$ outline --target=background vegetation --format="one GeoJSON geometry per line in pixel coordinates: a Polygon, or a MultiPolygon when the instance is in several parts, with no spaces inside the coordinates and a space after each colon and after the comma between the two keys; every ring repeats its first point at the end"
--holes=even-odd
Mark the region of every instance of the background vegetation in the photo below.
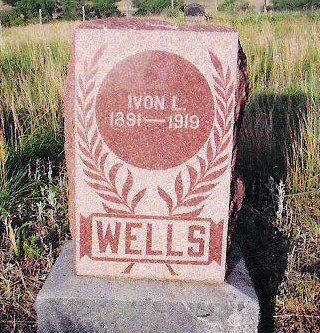
{"type": "Polygon", "coordinates": [[[253,7],[248,1],[240,0],[226,0],[226,1],[220,4],[217,9],[219,10],[217,11],[234,12],[240,12],[253,11],[254,8],[253,7]]]}
{"type": "MultiPolygon", "coordinates": [[[[307,14],[295,13],[290,14],[280,13],[264,15],[212,15],[214,23],[231,25],[240,31],[242,43],[248,56],[251,90],[251,95],[246,110],[239,155],[245,182],[247,196],[238,229],[238,237],[259,295],[262,313],[260,332],[319,333],[320,309],[319,257],[320,221],[320,107],[320,50],[320,14],[316,12],[307,14]]],[[[35,297],[45,280],[60,250],[61,244],[70,237],[67,216],[67,190],[63,143],[64,139],[62,110],[67,63],[70,57],[72,31],[78,23],[71,22],[3,29],[0,38],[0,291],[0,332],[35,332],[36,322],[34,307],[35,297]]]]}
{"type": "Polygon", "coordinates": [[[320,7],[320,0],[272,0],[273,8],[277,10],[288,10],[307,9],[313,9],[317,7],[320,7]]]}
{"type": "MultiPolygon", "coordinates": [[[[0,11],[0,18],[2,25],[8,27],[28,24],[38,22],[39,18],[39,9],[42,11],[43,22],[55,20],[74,20],[81,19],[82,15],[82,7],[84,6],[86,17],[87,19],[94,18],[103,18],[113,16],[121,16],[118,6],[124,9],[124,3],[119,0],[2,0],[2,2],[13,7],[0,11]]],[[[135,15],[163,14],[169,17],[183,16],[184,0],[174,0],[174,8],[170,8],[172,4],[171,0],[132,0],[133,7],[136,9],[135,15]]],[[[310,10],[320,8],[320,0],[271,0],[271,4],[267,10],[310,10]]],[[[246,12],[253,12],[254,8],[248,0],[224,0],[217,8],[218,11],[233,13],[246,12]]],[[[202,0],[198,2],[211,9],[212,9],[214,0],[202,0]]]]}
{"type": "MultiPolygon", "coordinates": [[[[171,0],[133,0],[133,7],[138,9],[137,10],[136,15],[158,14],[171,7],[171,0]]],[[[174,6],[179,10],[183,10],[183,1],[181,0],[174,0],[174,6]]]]}
{"type": "Polygon", "coordinates": [[[0,17],[3,26],[12,27],[10,26],[24,25],[28,23],[34,23],[39,21],[39,11],[41,8],[43,20],[45,22],[55,19],[74,20],[82,18],[82,6],[84,6],[87,19],[94,18],[103,18],[113,16],[120,16],[120,11],[118,10],[117,3],[120,0],[95,0],[91,1],[77,0],[4,0],[4,2],[13,6],[11,9],[2,10],[0,17]]]}

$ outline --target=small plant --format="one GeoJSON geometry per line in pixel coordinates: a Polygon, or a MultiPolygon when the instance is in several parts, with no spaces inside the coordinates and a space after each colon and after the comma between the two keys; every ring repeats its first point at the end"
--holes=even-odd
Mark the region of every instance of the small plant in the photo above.
{"type": "Polygon", "coordinates": [[[306,9],[319,8],[320,6],[320,1],[318,0],[273,0],[272,2],[274,10],[297,10],[306,9]]]}
{"type": "Polygon", "coordinates": [[[171,18],[175,18],[180,17],[178,16],[183,14],[183,13],[180,9],[176,7],[172,8],[173,7],[167,7],[169,8],[165,8],[162,12],[162,14],[166,16],[167,17],[171,18]]]}
{"type": "Polygon", "coordinates": [[[22,15],[20,14],[14,9],[10,9],[6,10],[2,10],[0,13],[1,24],[5,27],[10,27],[22,25],[24,24],[24,20],[22,15]]]}
{"type": "MultiPolygon", "coordinates": [[[[158,14],[159,14],[171,6],[171,0],[133,0],[133,6],[138,9],[136,13],[136,15],[158,14]]],[[[174,7],[176,7],[180,9],[181,10],[183,6],[181,0],[175,0],[174,3],[174,7]]]]}
{"type": "Polygon", "coordinates": [[[252,9],[248,1],[238,0],[226,0],[225,2],[218,6],[218,10],[220,11],[229,12],[247,12],[252,9]]]}
{"type": "Polygon", "coordinates": [[[13,228],[10,220],[5,223],[8,231],[8,234],[12,247],[17,259],[19,259],[22,254],[23,244],[24,240],[25,232],[30,223],[27,222],[18,227],[13,228]]]}

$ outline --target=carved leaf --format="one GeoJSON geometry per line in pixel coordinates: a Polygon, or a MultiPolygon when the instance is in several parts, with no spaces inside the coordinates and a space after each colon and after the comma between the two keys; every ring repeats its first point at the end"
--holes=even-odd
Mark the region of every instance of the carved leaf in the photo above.
{"type": "MultiPolygon", "coordinates": [[[[218,98],[216,98],[217,103],[220,109],[223,113],[224,115],[225,111],[225,106],[223,102],[218,98]]],[[[217,116],[219,113],[220,112],[217,112],[217,116]]],[[[220,126],[220,123],[219,124],[220,126]]]]}
{"type": "Polygon", "coordinates": [[[98,133],[96,130],[93,134],[93,135],[90,141],[91,150],[92,150],[96,143],[98,139],[98,133]]]}
{"type": "Polygon", "coordinates": [[[216,145],[217,146],[221,145],[220,144],[221,138],[221,136],[218,130],[215,130],[214,134],[214,138],[216,145]]]}
{"type": "Polygon", "coordinates": [[[102,168],[102,171],[105,165],[106,160],[109,154],[108,152],[106,153],[101,157],[99,165],[101,170],[102,168]]]}
{"type": "Polygon", "coordinates": [[[190,206],[194,206],[199,204],[208,198],[208,195],[204,196],[200,196],[196,197],[186,200],[183,204],[183,206],[189,207],[190,206]]]}
{"type": "Polygon", "coordinates": [[[102,204],[104,209],[107,213],[121,215],[125,214],[129,214],[131,213],[123,210],[116,209],[109,207],[104,203],[102,204]]]}
{"type": "Polygon", "coordinates": [[[93,152],[93,154],[95,158],[95,159],[97,162],[100,155],[101,155],[102,147],[102,141],[100,140],[98,140],[98,143],[96,147],[93,152]]]}
{"type": "Polygon", "coordinates": [[[78,82],[79,82],[79,86],[83,97],[85,94],[85,88],[83,80],[80,75],[78,82]]]}
{"type": "Polygon", "coordinates": [[[204,206],[201,206],[200,208],[193,211],[192,211],[185,213],[174,215],[176,216],[183,217],[181,218],[194,217],[198,217],[203,209],[204,206]]]}
{"type": "Polygon", "coordinates": [[[234,84],[230,84],[232,85],[228,88],[226,99],[229,100],[231,96],[234,92],[234,84]]]}
{"type": "Polygon", "coordinates": [[[87,184],[94,189],[100,191],[112,191],[112,189],[104,185],[102,185],[100,184],[87,181],[86,182],[87,184]]]}
{"type": "Polygon", "coordinates": [[[83,154],[87,157],[90,157],[90,153],[89,150],[80,143],[78,144],[79,148],[83,154]]]}
{"type": "Polygon", "coordinates": [[[210,139],[207,146],[207,158],[209,164],[213,159],[213,150],[212,145],[210,139]]]}
{"type": "Polygon", "coordinates": [[[88,71],[88,65],[87,58],[84,62],[83,68],[85,75],[88,71]]]}
{"type": "Polygon", "coordinates": [[[146,188],[145,188],[141,190],[134,196],[134,197],[131,203],[131,208],[133,212],[134,212],[137,206],[141,200],[144,196],[146,191],[146,188]]]}
{"type": "Polygon", "coordinates": [[[217,160],[212,164],[212,167],[216,167],[221,164],[222,164],[227,160],[229,155],[227,154],[217,160]]]}
{"type": "Polygon", "coordinates": [[[84,133],[81,128],[78,127],[78,134],[80,138],[83,142],[87,143],[87,138],[85,134],[84,133]]]}
{"type": "MultiPolygon", "coordinates": [[[[81,115],[78,113],[77,115],[77,119],[80,124],[83,130],[84,128],[85,130],[85,126],[84,121],[81,115]]],[[[78,125],[78,130],[80,128],[78,125]]]]}
{"type": "Polygon", "coordinates": [[[228,108],[228,114],[232,114],[232,113],[234,110],[234,101],[233,100],[229,103],[228,108]]]}
{"type": "Polygon", "coordinates": [[[88,102],[86,102],[85,108],[84,110],[86,115],[89,111],[90,111],[93,105],[94,100],[93,96],[88,102]]]}
{"type": "Polygon", "coordinates": [[[224,82],[219,78],[213,75],[213,78],[216,84],[217,84],[222,88],[224,88],[224,82]]]}
{"type": "Polygon", "coordinates": [[[223,76],[223,70],[222,65],[220,61],[214,54],[210,52],[210,57],[213,64],[215,68],[215,70],[216,70],[220,77],[221,79],[223,76]]]}
{"type": "Polygon", "coordinates": [[[105,178],[100,175],[101,174],[94,173],[85,169],[83,169],[84,172],[88,177],[98,181],[105,182],[105,178]]]}
{"type": "Polygon", "coordinates": [[[98,68],[96,67],[97,68],[92,67],[92,70],[91,68],[89,75],[88,73],[87,80],[89,81],[93,79],[97,73],[98,72],[98,68]]]}
{"type": "Polygon", "coordinates": [[[215,188],[216,184],[207,184],[209,185],[205,185],[198,188],[193,191],[193,194],[199,194],[207,192],[213,190],[215,188]]]}
{"type": "Polygon", "coordinates": [[[206,171],[206,163],[204,159],[202,157],[198,156],[198,160],[200,165],[200,170],[201,176],[202,178],[205,173],[206,171]]]}
{"type": "Polygon", "coordinates": [[[190,183],[190,190],[192,191],[197,180],[197,176],[198,176],[196,169],[191,166],[187,165],[189,166],[187,166],[189,175],[190,183]]]}
{"type": "Polygon", "coordinates": [[[90,83],[86,89],[85,94],[86,92],[86,96],[90,95],[90,94],[93,90],[95,86],[95,82],[94,81],[90,83]]]}
{"type": "Polygon", "coordinates": [[[216,115],[217,121],[220,128],[221,129],[223,129],[225,125],[224,122],[224,121],[219,112],[217,112],[216,115]]]}
{"type": "Polygon", "coordinates": [[[99,171],[95,165],[83,158],[81,158],[82,161],[85,166],[90,169],[96,172],[100,172],[99,171]]]}
{"type": "Polygon", "coordinates": [[[105,45],[101,47],[95,54],[91,62],[91,68],[98,62],[100,58],[103,54],[105,51],[106,47],[105,45]]]}
{"type": "Polygon", "coordinates": [[[182,175],[181,170],[176,178],[175,183],[175,190],[177,197],[177,201],[180,202],[183,196],[183,188],[182,175]]]}
{"type": "Polygon", "coordinates": [[[86,122],[86,129],[89,130],[92,128],[94,118],[94,114],[92,113],[89,117],[86,122]]]}
{"type": "Polygon", "coordinates": [[[229,67],[228,67],[226,75],[226,85],[228,85],[230,81],[231,77],[231,72],[229,67]]]}
{"type": "Polygon", "coordinates": [[[132,187],[133,183],[133,178],[132,174],[128,168],[128,173],[127,178],[123,186],[122,192],[122,196],[125,202],[126,201],[127,201],[128,194],[130,191],[132,187]]]}
{"type": "Polygon", "coordinates": [[[202,181],[205,182],[213,181],[217,179],[219,177],[224,173],[228,166],[226,166],[210,174],[205,177],[204,177],[202,181]]]}
{"type": "Polygon", "coordinates": [[[229,136],[222,145],[220,149],[221,153],[222,152],[226,149],[228,145],[231,140],[231,135],[229,135],[229,136]]]}
{"type": "Polygon", "coordinates": [[[225,97],[225,93],[217,86],[215,86],[215,89],[220,97],[223,99],[227,98],[225,97]]]}
{"type": "Polygon", "coordinates": [[[111,202],[117,204],[121,204],[123,203],[121,199],[118,198],[107,194],[101,193],[97,193],[100,197],[109,202],[111,202]]]}
{"type": "Polygon", "coordinates": [[[116,176],[118,171],[122,165],[121,163],[116,163],[118,164],[113,165],[109,172],[109,178],[111,183],[115,188],[116,182],[116,176]]]}
{"type": "Polygon", "coordinates": [[[227,133],[230,131],[232,124],[232,119],[230,119],[227,124],[225,130],[226,134],[227,133]]]}
{"type": "Polygon", "coordinates": [[[160,187],[158,185],[158,192],[161,198],[166,202],[169,212],[170,215],[173,207],[173,203],[172,199],[169,194],[160,187]]]}
{"type": "Polygon", "coordinates": [[[83,102],[80,96],[78,94],[76,98],[77,100],[78,105],[80,108],[81,106],[82,108],[83,102]]]}

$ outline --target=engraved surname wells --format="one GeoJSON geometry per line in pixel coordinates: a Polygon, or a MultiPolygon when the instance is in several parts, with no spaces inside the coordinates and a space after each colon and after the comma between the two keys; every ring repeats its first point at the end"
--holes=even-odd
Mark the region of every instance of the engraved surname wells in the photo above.
{"type": "Polygon", "coordinates": [[[129,260],[134,259],[146,259],[164,261],[172,260],[204,262],[208,261],[209,256],[210,238],[210,231],[211,223],[207,221],[174,221],[167,219],[160,219],[154,220],[146,218],[119,218],[115,217],[109,218],[97,217],[93,219],[92,227],[93,243],[93,256],[101,258],[105,257],[117,259],[124,258],[129,260]]]}

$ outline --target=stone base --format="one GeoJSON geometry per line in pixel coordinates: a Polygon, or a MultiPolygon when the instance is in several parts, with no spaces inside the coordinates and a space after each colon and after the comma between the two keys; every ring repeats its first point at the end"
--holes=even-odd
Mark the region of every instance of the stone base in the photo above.
{"type": "Polygon", "coordinates": [[[199,283],[149,281],[142,280],[112,279],[106,279],[76,276],[74,272],[73,254],[72,243],[68,242],[54,266],[46,282],[37,297],[36,306],[38,321],[38,333],[121,333],[214,333],[256,333],[259,320],[259,305],[257,297],[239,248],[234,249],[229,267],[229,273],[225,283],[212,285],[199,283]]]}

